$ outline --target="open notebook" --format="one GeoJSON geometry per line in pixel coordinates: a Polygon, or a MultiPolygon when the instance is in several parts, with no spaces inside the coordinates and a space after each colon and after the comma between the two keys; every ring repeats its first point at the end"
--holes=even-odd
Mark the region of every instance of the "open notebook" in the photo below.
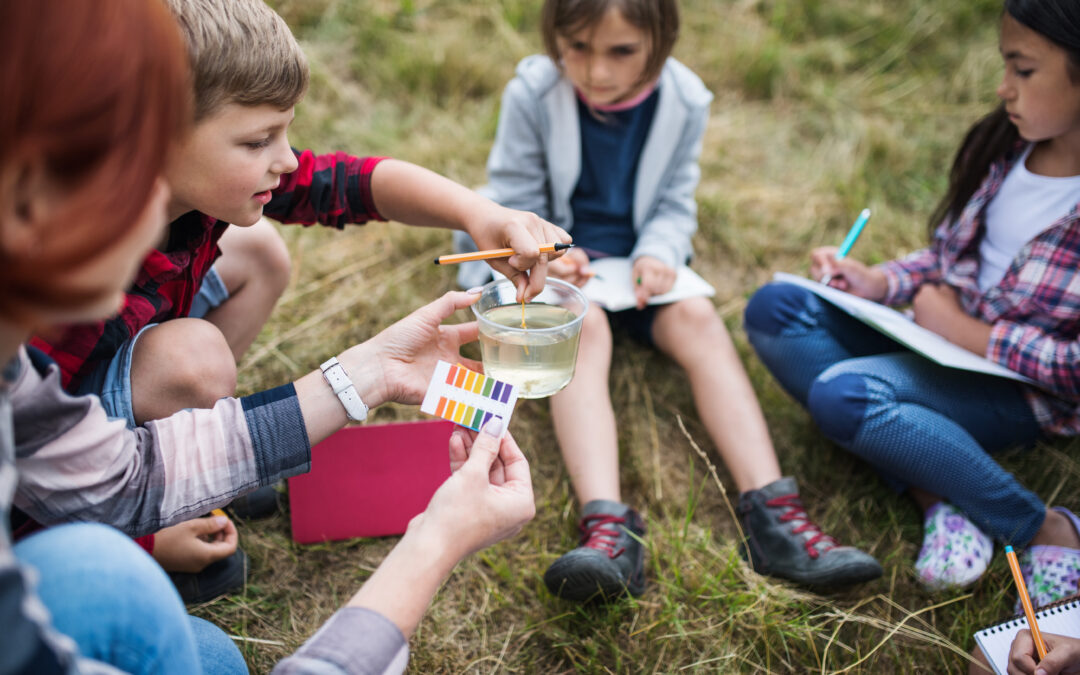
{"type": "Polygon", "coordinates": [[[950,342],[943,337],[917,324],[905,315],[879,303],[871,301],[802,277],[779,272],[774,275],[774,280],[798,285],[812,292],[843,311],[923,356],[944,366],[1011,379],[1038,386],[1042,386],[1037,382],[950,342]]]}
{"type": "MultiPolygon", "coordinates": [[[[1025,616],[1020,616],[976,632],[975,637],[977,643],[998,675],[1005,675],[1008,667],[1010,647],[1017,633],[1028,626],[1025,616]]],[[[1048,633],[1080,638],[1080,598],[1074,597],[1045,607],[1036,612],[1036,618],[1040,630],[1044,635],[1048,633]]]]}
{"type": "MultiPolygon", "coordinates": [[[[581,289],[590,301],[602,306],[610,311],[619,311],[636,307],[636,300],[632,272],[633,265],[629,258],[621,257],[609,257],[590,261],[589,267],[596,275],[581,289]]],[[[667,293],[650,298],[648,304],[653,305],[669,304],[687,298],[699,296],[712,297],[715,293],[715,289],[699,275],[684,264],[676,270],[676,280],[671,290],[667,293]]]]}

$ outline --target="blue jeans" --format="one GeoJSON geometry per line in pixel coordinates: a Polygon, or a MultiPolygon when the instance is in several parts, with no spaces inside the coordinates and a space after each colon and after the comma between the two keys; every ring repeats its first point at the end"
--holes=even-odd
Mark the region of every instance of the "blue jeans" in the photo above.
{"type": "Polygon", "coordinates": [[[1026,545],[1042,525],[1047,507],[990,457],[990,453],[1034,443],[1041,433],[1020,385],[1010,380],[944,367],[912,352],[802,288],[790,284],[774,283],[761,288],[751,299],[745,311],[745,326],[750,342],[765,365],[787,391],[807,409],[823,433],[834,442],[870,463],[896,489],[914,486],[947,499],[993,538],[1018,546],[1026,545]]]}
{"type": "Polygon", "coordinates": [[[248,672],[240,652],[223,631],[208,622],[188,615],[174,586],[155,561],[124,534],[101,524],[71,524],[48,529],[30,536],[15,545],[14,552],[21,565],[35,568],[40,576],[36,591],[52,617],[52,626],[75,641],[81,654],[131,673],[223,674],[248,672]]]}

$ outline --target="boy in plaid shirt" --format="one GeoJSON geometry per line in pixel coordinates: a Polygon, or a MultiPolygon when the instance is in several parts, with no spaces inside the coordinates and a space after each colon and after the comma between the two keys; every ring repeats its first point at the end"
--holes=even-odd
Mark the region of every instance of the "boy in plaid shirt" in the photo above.
{"type": "MultiPolygon", "coordinates": [[[[167,235],[144,261],[118,315],[108,321],[74,326],[32,343],[60,365],[63,384],[71,393],[97,393],[109,415],[125,419],[131,428],[187,408],[207,408],[236,390],[236,361],[252,343],[288,283],[290,261],[284,242],[263,214],[285,223],[320,224],[340,228],[373,220],[393,220],[415,225],[466,230],[484,248],[514,247],[517,255],[491,264],[518,284],[520,294],[533,295],[543,287],[547,257],[537,252],[540,242],[570,242],[567,233],[530,213],[506,209],[441,176],[406,162],[377,157],[355,157],[342,152],[319,155],[290,148],[286,132],[308,83],[307,61],[285,22],[260,0],[167,0],[186,37],[193,76],[196,125],[191,135],[177,150],[166,173],[172,192],[167,235]]],[[[157,541],[141,540],[168,570],[192,573],[233,552],[205,539],[236,539],[232,523],[225,523],[218,533],[206,532],[206,522],[191,522],[160,532],[157,541]]]]}

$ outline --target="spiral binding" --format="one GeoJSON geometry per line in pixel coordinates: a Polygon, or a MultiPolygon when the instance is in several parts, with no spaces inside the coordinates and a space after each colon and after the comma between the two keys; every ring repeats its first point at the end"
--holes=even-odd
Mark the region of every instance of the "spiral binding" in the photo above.
{"type": "MultiPolygon", "coordinates": [[[[1080,598],[1071,597],[1056,602],[1041,608],[1036,613],[1036,621],[1052,615],[1064,613],[1080,606],[1080,598]]],[[[1027,626],[1026,618],[1021,614],[1003,622],[976,632],[975,634],[992,635],[1027,626]]]]}

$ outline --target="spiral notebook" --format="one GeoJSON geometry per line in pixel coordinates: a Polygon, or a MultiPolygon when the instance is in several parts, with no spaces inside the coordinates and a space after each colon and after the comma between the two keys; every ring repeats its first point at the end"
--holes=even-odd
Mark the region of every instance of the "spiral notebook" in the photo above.
{"type": "MultiPolygon", "coordinates": [[[[997,675],[1004,675],[1007,671],[1011,644],[1020,630],[1029,627],[1025,616],[1020,616],[976,632],[975,638],[997,675]]],[[[1080,597],[1074,597],[1046,606],[1035,613],[1040,632],[1080,638],[1080,597]]]]}

